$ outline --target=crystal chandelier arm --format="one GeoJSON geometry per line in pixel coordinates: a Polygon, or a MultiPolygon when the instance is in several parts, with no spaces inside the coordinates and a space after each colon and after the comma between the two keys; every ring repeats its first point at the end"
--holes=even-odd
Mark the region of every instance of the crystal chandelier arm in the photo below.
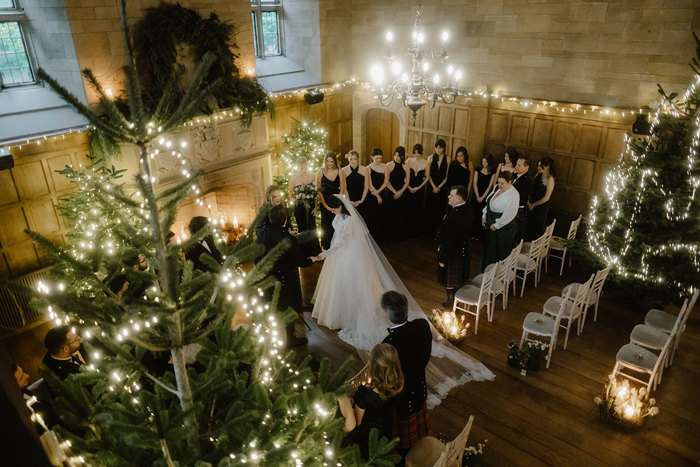
{"type": "Polygon", "coordinates": [[[378,93],[378,100],[382,106],[387,107],[391,105],[394,99],[395,94],[398,87],[401,84],[400,81],[395,81],[392,85],[385,99],[381,90],[378,93]]]}

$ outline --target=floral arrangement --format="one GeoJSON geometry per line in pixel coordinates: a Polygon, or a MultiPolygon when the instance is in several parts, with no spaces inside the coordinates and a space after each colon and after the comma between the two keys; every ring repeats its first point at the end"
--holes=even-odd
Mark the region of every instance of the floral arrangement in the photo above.
{"type": "Polygon", "coordinates": [[[458,316],[452,311],[442,311],[438,309],[433,309],[432,311],[433,315],[429,318],[438,331],[449,341],[454,343],[459,342],[466,337],[470,324],[464,322],[466,317],[462,315],[458,316]]]}
{"type": "Polygon", "coordinates": [[[484,440],[483,442],[479,442],[476,446],[472,445],[466,447],[463,454],[462,465],[465,467],[469,467],[477,465],[483,454],[487,444],[489,440],[484,440]]]}
{"type": "Polygon", "coordinates": [[[521,369],[521,374],[525,375],[527,370],[538,371],[543,361],[547,359],[549,344],[539,341],[527,341],[522,349],[513,341],[508,344],[508,353],[507,360],[509,365],[521,369]]]}
{"type": "Polygon", "coordinates": [[[307,209],[311,207],[311,203],[316,197],[318,191],[314,184],[310,183],[296,186],[293,190],[293,194],[296,199],[303,202],[307,209]]]}
{"type": "Polygon", "coordinates": [[[598,405],[601,415],[605,418],[613,421],[621,426],[630,427],[641,427],[644,423],[647,417],[653,416],[660,413],[654,398],[648,398],[648,394],[645,387],[638,388],[630,386],[629,380],[625,379],[619,384],[614,375],[610,374],[608,378],[608,382],[605,386],[603,394],[595,397],[594,402],[598,405]]]}
{"type": "Polygon", "coordinates": [[[247,229],[243,226],[238,224],[235,218],[233,222],[225,222],[221,228],[221,232],[223,237],[222,240],[226,243],[229,248],[232,248],[238,241],[241,237],[247,233],[247,229]]]}

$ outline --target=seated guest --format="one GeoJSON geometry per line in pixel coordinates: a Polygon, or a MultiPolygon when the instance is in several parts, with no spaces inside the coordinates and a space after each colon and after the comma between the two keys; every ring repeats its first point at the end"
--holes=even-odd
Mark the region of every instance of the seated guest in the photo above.
{"type": "Polygon", "coordinates": [[[44,340],[44,344],[48,351],[42,361],[46,366],[62,380],[71,374],[75,374],[79,372],[80,366],[84,365],[85,361],[79,351],[80,345],[80,338],[68,325],[64,325],[49,330],[44,340]]]}
{"type": "Polygon", "coordinates": [[[358,444],[363,459],[369,458],[369,435],[372,428],[377,428],[380,437],[392,438],[392,424],[395,400],[395,396],[401,392],[404,386],[404,380],[398,353],[392,345],[382,343],[377,345],[372,349],[367,366],[367,383],[360,385],[351,400],[346,397],[342,397],[338,399],[340,410],[345,419],[344,431],[348,433],[343,441],[343,445],[358,444]]]}
{"type": "Polygon", "coordinates": [[[421,439],[429,434],[429,413],[427,407],[427,393],[426,374],[425,370],[430,359],[432,346],[432,338],[429,323],[424,319],[419,319],[408,321],[408,305],[406,297],[397,291],[386,291],[381,298],[381,306],[392,325],[389,329],[389,334],[382,342],[390,344],[397,350],[405,383],[402,391],[397,397],[397,402],[392,437],[399,437],[399,451],[403,456],[421,439]]]}
{"type": "MultiPolygon", "coordinates": [[[[192,261],[194,264],[194,268],[203,271],[208,271],[211,269],[200,260],[201,255],[206,254],[220,264],[222,263],[222,255],[216,247],[212,235],[207,235],[197,243],[191,246],[186,253],[186,259],[192,261]]],[[[195,216],[190,221],[188,225],[188,229],[191,235],[194,235],[202,229],[207,226],[209,222],[207,218],[203,216],[195,216]]]]}
{"type": "Polygon", "coordinates": [[[45,427],[51,427],[55,422],[55,416],[51,409],[51,399],[45,382],[41,379],[29,386],[29,374],[25,373],[21,366],[15,363],[11,363],[11,369],[16,381],[23,395],[25,402],[30,400],[36,396],[36,401],[31,405],[32,409],[42,417],[43,421],[43,425],[37,421],[38,428],[41,428],[40,434],[45,427]]]}

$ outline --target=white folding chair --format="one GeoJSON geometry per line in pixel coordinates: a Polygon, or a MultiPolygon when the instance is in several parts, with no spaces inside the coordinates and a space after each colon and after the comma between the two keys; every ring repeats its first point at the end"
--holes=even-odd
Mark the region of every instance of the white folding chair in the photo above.
{"type": "Polygon", "coordinates": [[[635,344],[626,344],[621,347],[616,356],[616,362],[612,374],[615,376],[619,375],[646,385],[649,393],[655,389],[660,379],[660,370],[668,352],[673,340],[669,335],[659,355],[635,344]],[[647,380],[642,379],[643,375],[649,375],[647,380]],[[631,370],[635,374],[630,374],[627,370],[631,370]]]}
{"type": "Polygon", "coordinates": [[[406,467],[461,467],[465,448],[473,422],[475,416],[471,415],[468,420],[462,431],[454,440],[444,444],[436,438],[431,436],[427,436],[421,439],[408,453],[405,460],[406,467]]]}
{"type": "Polygon", "coordinates": [[[527,314],[523,322],[523,331],[520,343],[520,348],[522,348],[524,342],[537,340],[530,337],[532,335],[539,337],[549,338],[549,344],[546,368],[549,368],[553,351],[556,344],[557,337],[561,319],[564,313],[567,301],[569,297],[561,302],[559,311],[554,318],[535,312],[531,312],[527,314]]]}
{"type": "Polygon", "coordinates": [[[454,297],[453,312],[461,311],[475,316],[475,321],[474,334],[477,335],[480,310],[483,306],[487,306],[487,320],[492,321],[493,315],[493,311],[491,307],[490,290],[498,267],[494,267],[483,274],[483,279],[480,287],[476,287],[472,285],[466,285],[457,290],[454,297]],[[471,307],[475,307],[475,311],[471,311],[471,307]]]}
{"type": "Polygon", "coordinates": [[[669,353],[669,364],[672,363],[674,356],[679,344],[681,335],[685,329],[685,323],[691,311],[694,307],[700,293],[700,289],[696,289],[689,302],[686,299],[686,304],[685,314],[682,318],[683,308],[678,316],[656,309],[649,310],[645,318],[645,324],[651,326],[660,330],[669,335],[676,321],[681,320],[673,344],[669,353]]]}
{"type": "MultiPolygon", "coordinates": [[[[496,267],[496,272],[491,289],[489,292],[492,310],[495,310],[495,301],[497,296],[501,295],[502,297],[503,308],[505,311],[506,305],[506,280],[509,270],[509,263],[510,257],[508,257],[503,260],[487,266],[486,270],[489,271],[492,267],[496,267]]],[[[476,287],[481,287],[481,283],[483,279],[484,274],[482,273],[473,278],[470,284],[476,287]]]]}
{"type": "Polygon", "coordinates": [[[577,335],[580,335],[582,328],[582,320],[589,292],[595,276],[592,274],[588,281],[580,286],[576,291],[570,290],[568,294],[563,297],[558,296],[550,297],[545,303],[543,307],[543,315],[554,316],[564,310],[561,316],[560,327],[565,328],[566,332],[563,350],[566,350],[569,333],[573,322],[577,321],[577,335]],[[566,324],[561,323],[565,320],[566,324]]]}
{"type": "MultiPolygon", "coordinates": [[[[528,253],[522,253],[518,256],[515,268],[516,272],[514,279],[522,279],[521,298],[523,295],[526,281],[528,274],[533,273],[535,287],[537,287],[538,279],[538,274],[537,274],[540,264],[542,248],[546,239],[546,235],[544,235],[532,242],[531,242],[528,253]],[[518,271],[522,272],[522,277],[518,275],[518,271]]],[[[514,295],[515,293],[515,280],[514,281],[514,295]]]]}
{"type": "MultiPolygon", "coordinates": [[[[688,301],[686,298],[674,325],[669,335],[657,328],[644,324],[639,324],[634,327],[630,335],[630,343],[652,351],[661,351],[669,338],[674,342],[681,328],[684,324],[689,311],[688,305],[688,301]]],[[[660,382],[664,367],[670,366],[671,362],[669,360],[671,351],[666,353],[663,365],[659,371],[659,382],[660,382]]]]}
{"type": "Polygon", "coordinates": [[[548,272],[548,263],[547,261],[550,248],[551,241],[553,237],[553,233],[556,223],[556,218],[546,229],[544,234],[545,236],[545,240],[543,248],[541,254],[540,267],[538,271],[538,281],[540,280],[542,271],[541,264],[544,263],[545,268],[545,272],[548,272]]]}
{"type": "MultiPolygon", "coordinates": [[[[561,260],[560,277],[563,273],[563,267],[564,267],[567,250],[566,241],[575,239],[580,222],[583,216],[579,215],[577,219],[571,222],[569,230],[566,239],[558,236],[553,236],[551,241],[550,248],[549,257],[561,260]]],[[[569,256],[569,267],[571,267],[571,259],[569,256]]]]}
{"type": "Polygon", "coordinates": [[[506,279],[506,290],[505,296],[506,302],[505,306],[507,307],[507,300],[510,287],[512,283],[513,291],[513,295],[516,295],[516,287],[515,283],[516,275],[516,267],[517,261],[522,251],[523,243],[522,239],[518,244],[511,252],[509,256],[510,260],[509,270],[506,279]]]}
{"type": "MultiPolygon", "coordinates": [[[[597,319],[597,314],[599,301],[605,281],[611,269],[611,264],[604,269],[597,271],[586,302],[584,312],[582,323],[581,330],[585,327],[585,323],[587,318],[587,312],[590,307],[591,306],[595,305],[594,312],[594,323],[597,319]]],[[[574,295],[581,285],[580,283],[571,283],[562,289],[562,296],[567,295],[568,291],[571,289],[574,295]]]]}

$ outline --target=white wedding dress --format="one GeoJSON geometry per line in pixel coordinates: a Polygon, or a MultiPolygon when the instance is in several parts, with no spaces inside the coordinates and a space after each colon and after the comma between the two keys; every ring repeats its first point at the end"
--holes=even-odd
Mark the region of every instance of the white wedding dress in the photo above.
{"type": "MultiPolygon", "coordinates": [[[[329,249],[320,254],[325,260],[312,300],[314,304],[312,315],[320,324],[332,329],[340,329],[338,337],[361,351],[368,352],[385,338],[391,325],[380,305],[380,297],[385,291],[394,290],[404,294],[408,300],[408,319],[428,318],[407,289],[373,239],[360,215],[345,196],[336,194],[351,215],[339,214],[332,220],[335,232],[329,249]]],[[[470,381],[494,380],[495,375],[479,362],[453,346],[430,324],[433,339],[431,359],[426,371],[428,386],[428,407],[431,408],[439,404],[452,388],[470,381]]]]}

